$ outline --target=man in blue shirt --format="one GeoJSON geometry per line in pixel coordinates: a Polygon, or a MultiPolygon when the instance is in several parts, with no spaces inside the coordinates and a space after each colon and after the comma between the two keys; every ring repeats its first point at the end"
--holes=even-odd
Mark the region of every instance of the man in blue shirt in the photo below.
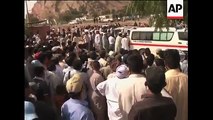
{"type": "Polygon", "coordinates": [[[61,112],[62,120],[94,120],[94,118],[93,114],[88,107],[88,103],[85,101],[83,95],[84,95],[83,91],[84,92],[85,87],[83,83],[83,79],[81,77],[78,73],[75,73],[72,78],[67,81],[66,86],[67,91],[69,94],[71,98],[64,103],[61,108],[61,112]]]}

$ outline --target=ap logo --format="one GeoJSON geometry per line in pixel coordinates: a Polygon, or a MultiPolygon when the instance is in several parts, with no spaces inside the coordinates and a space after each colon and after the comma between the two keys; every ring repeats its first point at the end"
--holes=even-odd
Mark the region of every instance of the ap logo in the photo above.
{"type": "Polygon", "coordinates": [[[183,0],[167,0],[167,18],[170,19],[183,19],[183,0]]]}

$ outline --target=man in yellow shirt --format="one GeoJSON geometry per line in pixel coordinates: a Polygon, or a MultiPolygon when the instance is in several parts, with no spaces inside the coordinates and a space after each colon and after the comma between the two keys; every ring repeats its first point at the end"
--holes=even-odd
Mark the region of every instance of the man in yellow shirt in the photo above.
{"type": "Polygon", "coordinates": [[[166,89],[171,95],[177,107],[177,115],[175,120],[188,120],[188,75],[187,75],[180,71],[180,56],[178,51],[173,49],[170,49],[165,51],[164,56],[165,65],[167,70],[165,74],[166,78],[167,86],[165,87],[166,89]]]}

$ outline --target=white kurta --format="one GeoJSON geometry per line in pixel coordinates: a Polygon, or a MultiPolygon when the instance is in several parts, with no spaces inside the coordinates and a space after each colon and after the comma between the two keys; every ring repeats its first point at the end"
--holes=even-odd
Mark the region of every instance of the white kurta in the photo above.
{"type": "Polygon", "coordinates": [[[123,49],[127,50],[131,49],[129,47],[129,42],[130,42],[128,38],[124,37],[126,38],[122,38],[121,43],[123,49]]]}
{"type": "Polygon", "coordinates": [[[106,96],[107,102],[108,114],[109,120],[118,120],[122,118],[122,115],[119,108],[118,99],[119,96],[116,88],[117,82],[118,81],[122,79],[114,78],[113,79],[109,79],[98,84],[97,87],[96,87],[99,92],[104,96],[106,96]]]}

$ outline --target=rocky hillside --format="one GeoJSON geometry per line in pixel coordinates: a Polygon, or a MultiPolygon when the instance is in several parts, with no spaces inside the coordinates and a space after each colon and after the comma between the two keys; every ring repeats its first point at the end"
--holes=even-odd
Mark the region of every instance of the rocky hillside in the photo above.
{"type": "Polygon", "coordinates": [[[126,6],[131,2],[129,1],[92,1],[61,1],[57,0],[59,1],[38,1],[34,6],[32,9],[32,14],[38,18],[40,19],[51,18],[58,18],[58,15],[70,9],[70,8],[79,10],[79,7],[80,9],[83,5],[85,7],[88,15],[91,15],[94,11],[100,14],[104,11],[108,10],[112,10],[114,9],[115,11],[120,10],[124,8],[124,6],[126,6]]]}

